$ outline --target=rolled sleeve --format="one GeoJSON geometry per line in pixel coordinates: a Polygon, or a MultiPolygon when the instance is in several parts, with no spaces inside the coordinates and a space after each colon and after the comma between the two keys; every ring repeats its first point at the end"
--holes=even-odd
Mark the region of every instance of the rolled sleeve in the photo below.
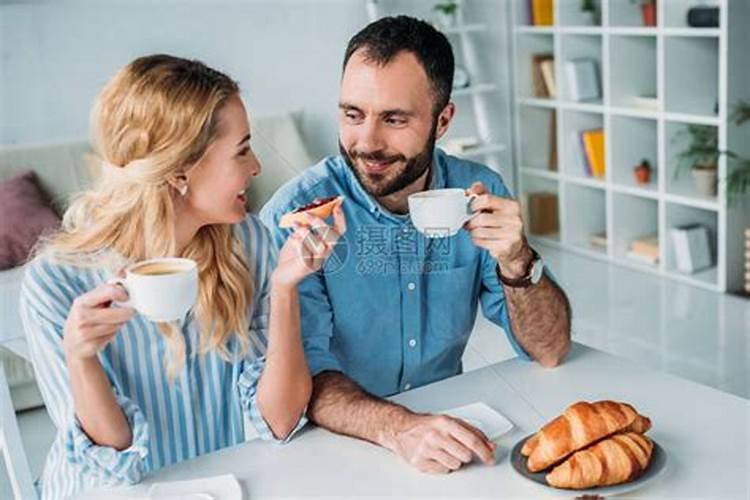
{"type": "Polygon", "coordinates": [[[304,427],[307,422],[306,413],[307,407],[302,413],[294,429],[283,439],[276,438],[267,422],[265,420],[257,404],[257,387],[262,373],[265,366],[265,357],[261,357],[253,361],[247,363],[238,380],[238,386],[242,408],[245,416],[245,420],[255,431],[260,438],[266,441],[272,441],[280,444],[284,443],[288,443],[297,432],[304,427]]]}
{"type": "Polygon", "coordinates": [[[75,417],[71,414],[71,422],[64,434],[66,455],[67,461],[71,463],[82,467],[87,473],[98,477],[103,485],[132,484],[140,482],[144,474],[144,460],[148,453],[149,432],[148,425],[142,412],[136,404],[126,397],[116,394],[116,399],[128,421],[132,434],[132,444],[124,450],[117,450],[111,447],[98,445],[93,442],[83,430],[75,417]]]}

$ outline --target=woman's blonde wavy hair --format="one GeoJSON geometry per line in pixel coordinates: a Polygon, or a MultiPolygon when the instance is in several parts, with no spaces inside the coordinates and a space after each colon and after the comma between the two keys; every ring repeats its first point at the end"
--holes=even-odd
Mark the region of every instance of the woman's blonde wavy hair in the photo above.
{"type": "MultiPolygon", "coordinates": [[[[216,137],[218,113],[229,97],[239,92],[238,85],[226,75],[210,68],[200,62],[167,55],[151,55],[134,60],[118,72],[99,94],[91,114],[91,140],[96,159],[102,167],[100,176],[94,187],[75,196],[64,216],[61,230],[43,242],[39,252],[55,260],[92,267],[103,266],[99,256],[112,250],[130,262],[159,257],[176,256],[174,196],[179,196],[168,181],[195,164],[216,137]]],[[[195,312],[199,323],[201,355],[215,348],[224,359],[230,360],[229,342],[236,339],[243,354],[249,349],[248,320],[253,293],[252,280],[242,247],[229,224],[204,225],[178,256],[196,260],[199,273],[199,296],[195,312]]],[[[166,365],[171,379],[183,368],[185,359],[185,341],[176,324],[162,323],[158,325],[166,340],[171,354],[166,365]]]]}

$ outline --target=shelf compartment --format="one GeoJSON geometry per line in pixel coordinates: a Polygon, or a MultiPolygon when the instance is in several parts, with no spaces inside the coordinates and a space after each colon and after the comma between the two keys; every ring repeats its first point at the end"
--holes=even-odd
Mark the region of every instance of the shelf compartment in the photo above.
{"type": "Polygon", "coordinates": [[[521,203],[523,211],[523,216],[528,234],[535,237],[547,239],[558,243],[560,242],[559,221],[560,208],[559,187],[559,182],[553,179],[543,178],[536,175],[531,175],[526,171],[522,171],[522,190],[521,203]],[[557,195],[557,202],[551,215],[549,206],[545,206],[544,202],[538,203],[532,207],[530,203],[534,195],[540,193],[557,195]],[[553,219],[546,221],[533,220],[537,217],[545,215],[553,219]],[[541,232],[535,228],[545,228],[541,232]]]}
{"type": "Polygon", "coordinates": [[[561,59],[556,66],[558,94],[562,100],[569,102],[578,102],[572,99],[565,68],[566,61],[586,58],[595,60],[596,64],[600,94],[600,98],[583,101],[579,101],[582,103],[596,103],[601,104],[603,100],[602,59],[602,37],[597,35],[560,35],[561,45],[561,59]]]}
{"type": "Polygon", "coordinates": [[[701,196],[696,190],[692,174],[686,166],[682,168],[678,175],[676,172],[678,155],[688,147],[690,142],[690,137],[687,132],[688,128],[692,126],[709,127],[718,133],[718,128],[707,125],[688,124],[679,122],[666,122],[665,127],[665,142],[666,161],[667,169],[665,177],[666,181],[666,192],[670,194],[700,202],[709,202],[714,203],[718,200],[715,196],[711,197],[701,196]]]}
{"type": "MultiPolygon", "coordinates": [[[[609,25],[613,27],[642,28],[654,28],[645,26],[643,22],[643,18],[640,6],[640,2],[617,0],[609,0],[609,14],[609,25]]],[[[659,20],[657,16],[657,24],[659,24],[659,20]]]]}
{"type": "Polygon", "coordinates": [[[526,167],[539,169],[547,171],[556,171],[558,162],[557,143],[556,138],[557,114],[555,110],[535,107],[523,107],[519,110],[518,117],[520,128],[520,163],[526,167]]]}
{"type": "Polygon", "coordinates": [[[666,233],[663,238],[666,244],[665,261],[667,271],[688,281],[709,285],[717,286],[717,268],[718,214],[714,211],[668,202],[666,206],[666,233]],[[709,243],[713,265],[709,268],[690,274],[684,273],[678,270],[676,264],[675,251],[670,230],[674,227],[698,223],[708,228],[709,236],[709,243]]]}
{"type": "Polygon", "coordinates": [[[625,194],[613,193],[613,225],[615,229],[612,242],[615,258],[637,265],[650,268],[656,268],[659,264],[646,263],[629,255],[633,241],[652,235],[658,235],[658,201],[625,194]]]}
{"type": "Polygon", "coordinates": [[[581,10],[581,2],[576,0],[574,1],[563,1],[558,2],[558,26],[583,27],[601,26],[602,0],[594,0],[593,3],[595,8],[595,12],[586,12],[581,10]]]}
{"type": "Polygon", "coordinates": [[[533,76],[534,68],[533,60],[535,55],[542,54],[548,54],[554,56],[554,37],[550,34],[519,34],[516,38],[517,56],[516,61],[517,67],[516,76],[517,96],[524,98],[534,98],[545,99],[536,95],[533,76]]]}
{"type": "Polygon", "coordinates": [[[566,175],[582,179],[600,182],[601,180],[587,175],[580,137],[580,131],[603,128],[603,115],[599,113],[582,112],[566,110],[562,114],[563,118],[562,122],[563,130],[562,138],[563,166],[563,170],[566,175]]]}
{"type": "Polygon", "coordinates": [[[665,54],[665,110],[670,113],[680,113],[711,117],[717,117],[719,42],[717,38],[677,36],[666,38],[664,42],[665,54]]]}
{"type": "Polygon", "coordinates": [[[656,38],[647,36],[611,36],[610,41],[610,94],[612,106],[650,111],[658,111],[657,88],[657,57],[656,38]],[[653,106],[649,101],[654,100],[653,106]]]}
{"type": "Polygon", "coordinates": [[[609,140],[610,145],[612,170],[611,178],[616,185],[641,189],[654,192],[658,190],[658,137],[657,124],[655,120],[622,116],[611,116],[609,140]],[[644,158],[650,163],[652,169],[649,183],[644,185],[638,184],[635,178],[634,167],[640,164],[644,158]]]}
{"type": "Polygon", "coordinates": [[[566,233],[566,243],[576,248],[605,256],[607,252],[607,247],[595,246],[592,242],[592,236],[606,232],[606,192],[600,189],[568,183],[565,187],[565,196],[564,225],[566,233]]]}

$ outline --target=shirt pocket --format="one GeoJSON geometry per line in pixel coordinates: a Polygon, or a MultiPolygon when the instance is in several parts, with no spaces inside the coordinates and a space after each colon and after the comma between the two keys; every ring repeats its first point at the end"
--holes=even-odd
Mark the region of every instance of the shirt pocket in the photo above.
{"type": "Polygon", "coordinates": [[[426,288],[427,328],[426,335],[430,337],[457,342],[465,340],[470,333],[476,316],[478,295],[477,289],[479,285],[478,274],[478,261],[469,264],[442,270],[436,270],[426,275],[426,288]]]}

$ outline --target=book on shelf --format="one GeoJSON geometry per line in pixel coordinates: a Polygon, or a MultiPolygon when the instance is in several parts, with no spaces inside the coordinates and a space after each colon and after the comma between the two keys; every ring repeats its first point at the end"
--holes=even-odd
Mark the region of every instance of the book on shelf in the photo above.
{"type": "Polygon", "coordinates": [[[544,235],[553,234],[559,232],[558,198],[557,194],[553,192],[540,191],[538,192],[529,192],[524,195],[524,219],[527,221],[529,234],[544,235]]]}
{"type": "Polygon", "coordinates": [[[643,263],[654,265],[658,265],[660,254],[658,235],[647,235],[634,240],[630,243],[630,249],[627,255],[630,259],[643,263]]]}
{"type": "Polygon", "coordinates": [[[554,22],[554,0],[529,0],[529,4],[531,16],[531,24],[535,26],[552,26],[554,22]]]}
{"type": "Polygon", "coordinates": [[[599,129],[585,130],[580,132],[580,140],[587,174],[597,178],[604,178],[606,173],[604,145],[605,141],[604,129],[599,129]]]}
{"type": "Polygon", "coordinates": [[[549,139],[550,143],[549,162],[549,171],[558,171],[558,161],[557,138],[557,124],[556,113],[553,112],[551,116],[549,128],[549,139]]]}
{"type": "Polygon", "coordinates": [[[606,250],[608,243],[607,232],[599,232],[601,233],[590,234],[590,244],[594,247],[606,250]]]}
{"type": "Polygon", "coordinates": [[[570,148],[574,167],[573,171],[581,172],[590,177],[592,173],[586,158],[583,146],[581,140],[581,136],[580,132],[571,132],[569,140],[570,148]]]}
{"type": "MultiPolygon", "coordinates": [[[[552,88],[548,84],[548,76],[546,78],[541,65],[547,61],[554,67],[554,56],[550,53],[539,53],[532,55],[532,81],[534,93],[534,97],[546,98],[549,97],[554,97],[554,81],[552,88]]],[[[554,69],[552,72],[552,76],[554,79],[554,69]]]]}
{"type": "Polygon", "coordinates": [[[670,231],[674,252],[675,264],[679,271],[687,273],[692,273],[712,267],[713,263],[708,228],[700,224],[690,224],[688,225],[672,227],[670,231]]]}
{"type": "Polygon", "coordinates": [[[557,96],[557,87],[556,83],[555,74],[554,59],[547,59],[540,62],[540,69],[545,86],[549,96],[553,98],[557,96]]]}
{"type": "Polygon", "coordinates": [[[583,101],[597,99],[601,97],[601,92],[598,65],[595,59],[589,58],[578,58],[565,61],[565,71],[568,88],[568,97],[574,101],[583,101]]]}

